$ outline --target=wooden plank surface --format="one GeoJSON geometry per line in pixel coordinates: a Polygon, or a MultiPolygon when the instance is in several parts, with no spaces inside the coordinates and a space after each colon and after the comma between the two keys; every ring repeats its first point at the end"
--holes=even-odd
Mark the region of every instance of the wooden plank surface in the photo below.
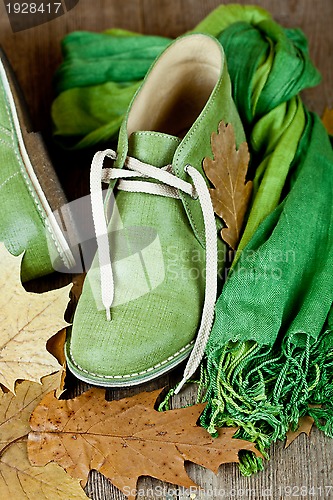
{"type": "MultiPolygon", "coordinates": [[[[52,76],[61,59],[60,41],[67,32],[80,29],[98,31],[112,27],[119,27],[150,34],[159,34],[174,37],[192,28],[214,8],[221,3],[217,0],[80,0],[77,6],[63,16],[41,26],[13,34],[2,1],[0,5],[0,43],[4,48],[15,70],[27,100],[35,127],[42,131],[52,154],[56,168],[70,200],[88,191],[87,178],[91,156],[85,153],[75,156],[58,152],[51,142],[50,106],[52,99],[52,76]]],[[[248,499],[333,498],[333,442],[315,429],[309,439],[303,435],[285,451],[282,443],[278,443],[271,449],[271,460],[267,462],[264,471],[250,478],[243,478],[235,465],[221,466],[217,476],[192,463],[187,466],[190,476],[203,487],[202,491],[188,491],[148,478],[141,478],[138,484],[139,498],[164,498],[169,500],[179,498],[243,498],[248,499]]],[[[309,108],[321,114],[326,106],[333,107],[333,0],[257,0],[257,4],[267,8],[280,23],[287,27],[301,27],[308,37],[311,55],[324,80],[318,87],[304,92],[304,100],[309,108]]],[[[92,472],[86,490],[89,497],[95,500],[114,499],[124,499],[123,495],[97,472],[92,472]]],[[[182,367],[175,372],[139,389],[149,390],[159,387],[172,386],[179,379],[182,367]]],[[[172,402],[175,407],[193,401],[194,389],[188,388],[172,402]]],[[[68,384],[72,395],[79,393],[87,387],[68,376],[68,384]]],[[[109,391],[108,397],[112,399],[133,394],[137,389],[118,391],[109,391]]],[[[70,277],[52,278],[55,285],[65,283],[70,277]]],[[[34,287],[39,290],[48,286],[49,281],[45,280],[34,287]]]]}

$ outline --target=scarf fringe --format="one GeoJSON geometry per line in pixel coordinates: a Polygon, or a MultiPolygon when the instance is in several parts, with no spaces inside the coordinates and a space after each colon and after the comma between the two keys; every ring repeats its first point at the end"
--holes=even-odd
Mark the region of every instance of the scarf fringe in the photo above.
{"type": "MultiPolygon", "coordinates": [[[[294,335],[289,335],[279,347],[260,346],[254,342],[230,342],[223,348],[208,357],[208,370],[202,372],[200,384],[208,388],[203,400],[208,403],[201,417],[201,423],[213,436],[217,434],[217,428],[225,426],[239,427],[236,437],[254,442],[264,458],[269,458],[268,450],[273,441],[285,439],[288,430],[297,430],[299,417],[309,415],[314,419],[315,425],[327,435],[333,438],[333,351],[332,332],[326,329],[315,342],[311,335],[303,334],[304,344],[301,348],[293,342],[294,335]]],[[[250,451],[240,455],[240,472],[247,476],[263,469],[262,459],[255,457],[250,451]]]]}

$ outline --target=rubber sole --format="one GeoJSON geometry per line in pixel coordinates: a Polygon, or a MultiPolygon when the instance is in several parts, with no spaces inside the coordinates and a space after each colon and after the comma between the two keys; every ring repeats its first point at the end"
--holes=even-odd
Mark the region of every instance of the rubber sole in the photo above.
{"type": "Polygon", "coordinates": [[[87,370],[80,369],[73,361],[70,351],[70,346],[67,340],[65,347],[65,353],[68,369],[72,372],[75,377],[84,382],[90,384],[108,388],[123,388],[135,386],[154,380],[159,377],[168,373],[188,358],[192,350],[194,342],[192,342],[190,347],[172,361],[168,361],[160,364],[160,368],[149,369],[145,370],[145,374],[140,375],[140,373],[136,374],[107,377],[89,373],[87,370]]]}

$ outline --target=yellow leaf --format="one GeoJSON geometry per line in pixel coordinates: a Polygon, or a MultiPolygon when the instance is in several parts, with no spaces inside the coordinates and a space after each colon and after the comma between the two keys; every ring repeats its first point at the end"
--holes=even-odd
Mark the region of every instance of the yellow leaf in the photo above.
{"type": "Polygon", "coordinates": [[[16,257],[12,256],[1,242],[0,247],[0,259],[1,265],[0,286],[1,290],[0,299],[0,383],[14,393],[15,383],[18,379],[39,382],[42,377],[59,370],[60,366],[57,360],[46,350],[46,343],[48,339],[61,329],[69,324],[63,319],[69,298],[70,285],[61,289],[39,294],[27,292],[22,286],[20,278],[20,269],[22,256],[16,257]]]}
{"type": "Polygon", "coordinates": [[[65,473],[61,467],[55,464],[49,464],[42,468],[32,466],[29,462],[27,455],[26,442],[14,443],[4,456],[0,463],[0,473],[2,477],[2,481],[0,481],[0,497],[4,499],[11,498],[14,500],[67,500],[88,499],[78,482],[65,473]]]}
{"type": "Polygon", "coordinates": [[[87,498],[78,482],[67,475],[61,467],[55,464],[49,464],[44,467],[35,467],[30,464],[27,454],[27,435],[30,429],[29,424],[30,414],[35,407],[50,390],[59,390],[62,376],[62,370],[44,378],[41,384],[25,381],[16,385],[16,397],[11,393],[0,393],[0,498],[41,500],[73,500],[87,498]]]}
{"type": "Polygon", "coordinates": [[[44,396],[52,390],[60,389],[62,374],[62,369],[55,374],[47,376],[42,380],[42,384],[32,383],[27,381],[17,384],[16,391],[16,396],[10,392],[6,393],[0,392],[0,457],[4,453],[5,449],[10,446],[13,442],[25,437],[30,431],[29,421],[30,415],[35,408],[44,396]]]}
{"type": "Polygon", "coordinates": [[[214,186],[210,191],[214,211],[225,223],[227,227],[223,228],[221,234],[223,240],[234,250],[235,250],[239,241],[244,219],[250,199],[252,190],[252,181],[245,181],[249,160],[249,154],[247,145],[244,141],[237,151],[236,147],[234,130],[231,124],[225,125],[222,121],[218,128],[218,133],[212,133],[211,139],[211,143],[214,159],[206,157],[203,162],[203,168],[208,178],[214,186]]]}

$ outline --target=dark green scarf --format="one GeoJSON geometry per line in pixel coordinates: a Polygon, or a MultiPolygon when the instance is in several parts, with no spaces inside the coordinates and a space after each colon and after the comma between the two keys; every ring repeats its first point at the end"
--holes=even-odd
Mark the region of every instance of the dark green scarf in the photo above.
{"type": "MultiPolygon", "coordinates": [[[[318,117],[305,109],[298,94],[303,89],[318,83],[320,79],[309,58],[306,39],[300,30],[285,30],[272,20],[269,14],[259,8],[228,5],[217,8],[194,30],[215,35],[224,47],[232,83],[235,102],[243,122],[251,154],[250,174],[254,181],[254,194],[245,229],[233,266],[216,305],[216,319],[206,351],[206,399],[208,403],[201,422],[213,434],[220,425],[238,425],[244,437],[256,442],[263,453],[275,439],[283,439],[290,427],[295,427],[300,416],[312,415],[318,427],[333,436],[333,334],[333,153],[329,138],[318,117]]],[[[72,33],[63,41],[64,61],[55,78],[56,87],[59,93],[52,110],[56,140],[66,147],[80,148],[115,139],[124,113],[129,102],[152,61],[170,41],[166,38],[136,35],[128,32],[112,30],[104,34],[72,33]]],[[[261,464],[250,457],[244,457],[241,465],[243,473],[250,474],[261,464]]]]}

